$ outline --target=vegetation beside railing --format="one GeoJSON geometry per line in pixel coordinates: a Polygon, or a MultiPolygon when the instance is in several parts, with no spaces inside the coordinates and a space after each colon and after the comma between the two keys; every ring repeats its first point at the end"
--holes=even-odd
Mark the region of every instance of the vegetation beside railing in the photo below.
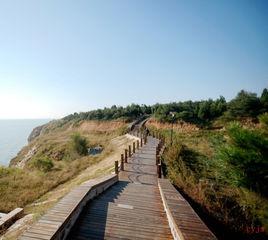
{"type": "Polygon", "coordinates": [[[206,213],[231,230],[231,231],[243,233],[247,236],[253,234],[258,237],[264,236],[264,231],[268,231],[268,202],[267,198],[268,152],[268,113],[260,116],[261,123],[256,130],[245,127],[238,123],[230,123],[226,130],[217,131],[207,130],[202,130],[190,132],[179,132],[175,131],[173,135],[173,143],[171,146],[171,129],[158,129],[151,125],[147,125],[152,133],[160,133],[165,140],[166,144],[166,149],[163,156],[163,160],[167,168],[167,175],[172,182],[202,208],[206,213]]]}

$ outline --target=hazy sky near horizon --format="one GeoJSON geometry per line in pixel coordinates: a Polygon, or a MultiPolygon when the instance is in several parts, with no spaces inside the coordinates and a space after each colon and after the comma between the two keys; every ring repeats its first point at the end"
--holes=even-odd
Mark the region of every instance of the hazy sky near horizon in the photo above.
{"type": "Polygon", "coordinates": [[[268,86],[268,1],[264,0],[183,0],[98,0],[94,1],[80,0],[0,0],[0,118],[58,118],[70,113],[84,111],[114,105],[126,105],[132,103],[152,104],[162,102],[216,98],[222,95],[229,99],[233,98],[239,90],[243,89],[260,94],[263,88],[268,86]]]}

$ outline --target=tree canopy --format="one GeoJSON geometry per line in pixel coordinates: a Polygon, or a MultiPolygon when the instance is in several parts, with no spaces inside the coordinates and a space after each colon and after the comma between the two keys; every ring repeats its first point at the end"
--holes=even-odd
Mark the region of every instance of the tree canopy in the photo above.
{"type": "Polygon", "coordinates": [[[108,108],[94,110],[86,112],[76,113],[67,116],[62,119],[68,121],[73,119],[80,120],[108,120],[123,119],[129,121],[131,121],[145,115],[153,115],[158,120],[162,122],[184,121],[194,123],[204,123],[209,122],[219,117],[228,116],[232,118],[251,117],[256,117],[260,114],[268,111],[268,90],[265,88],[259,98],[256,93],[248,92],[244,90],[240,91],[235,98],[228,102],[221,96],[215,100],[211,99],[198,101],[191,101],[175,102],[164,104],[160,104],[158,103],[150,106],[146,105],[131,104],[125,107],[113,105],[112,107],[108,108]]]}

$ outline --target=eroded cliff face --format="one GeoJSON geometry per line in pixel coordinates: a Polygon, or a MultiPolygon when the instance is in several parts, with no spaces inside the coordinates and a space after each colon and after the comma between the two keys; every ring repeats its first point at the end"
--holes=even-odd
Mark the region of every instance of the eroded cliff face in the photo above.
{"type": "Polygon", "coordinates": [[[39,135],[43,132],[42,131],[46,125],[46,124],[39,126],[33,129],[28,138],[28,142],[31,142],[32,141],[39,136],[41,136],[39,135]]]}
{"type": "Polygon", "coordinates": [[[79,122],[69,121],[65,122],[61,120],[55,120],[43,125],[35,128],[32,132],[28,138],[28,145],[24,146],[14,159],[12,159],[9,166],[15,167],[23,169],[30,167],[29,163],[33,160],[39,158],[48,158],[57,163],[63,160],[69,160],[77,157],[72,151],[70,144],[71,135],[75,133],[79,133],[84,136],[88,138],[90,144],[95,145],[99,145],[98,139],[105,138],[106,134],[108,139],[110,135],[118,136],[121,129],[126,128],[126,123],[122,121],[88,121],[84,120],[79,122]]]}
{"type": "Polygon", "coordinates": [[[25,164],[32,158],[37,151],[37,147],[36,144],[31,144],[36,138],[42,135],[49,126],[50,123],[48,123],[34,128],[30,134],[27,140],[28,140],[28,145],[25,146],[18,152],[17,156],[10,160],[9,166],[12,167],[24,168],[25,164]]]}

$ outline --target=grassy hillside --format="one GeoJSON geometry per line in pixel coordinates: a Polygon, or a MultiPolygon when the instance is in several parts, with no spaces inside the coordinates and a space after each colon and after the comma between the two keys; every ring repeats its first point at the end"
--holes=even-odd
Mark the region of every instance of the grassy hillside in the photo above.
{"type": "Polygon", "coordinates": [[[82,121],[74,123],[73,121],[63,122],[60,120],[48,124],[40,136],[35,139],[22,149],[16,158],[12,160],[11,166],[6,168],[1,166],[0,171],[0,212],[7,212],[16,207],[22,207],[34,201],[49,191],[73,178],[86,168],[95,164],[111,154],[114,150],[109,144],[114,137],[118,136],[124,132],[127,126],[125,122],[121,121],[111,121],[107,122],[93,121],[82,121]],[[79,147],[87,147],[99,145],[104,146],[104,150],[100,155],[94,156],[83,155],[83,151],[78,151],[79,147]]]}
{"type": "Polygon", "coordinates": [[[256,233],[259,231],[263,232],[268,230],[268,188],[267,190],[268,183],[267,179],[268,173],[268,137],[267,126],[268,114],[262,115],[262,123],[253,123],[250,119],[237,123],[227,122],[218,130],[201,129],[194,125],[178,123],[174,124],[173,141],[171,145],[171,133],[172,125],[154,120],[148,121],[147,126],[151,132],[158,132],[166,141],[166,149],[163,156],[163,160],[166,166],[166,174],[178,188],[182,190],[204,213],[209,215],[228,230],[245,234],[245,237],[252,236],[265,238],[264,233],[256,233]]]}

